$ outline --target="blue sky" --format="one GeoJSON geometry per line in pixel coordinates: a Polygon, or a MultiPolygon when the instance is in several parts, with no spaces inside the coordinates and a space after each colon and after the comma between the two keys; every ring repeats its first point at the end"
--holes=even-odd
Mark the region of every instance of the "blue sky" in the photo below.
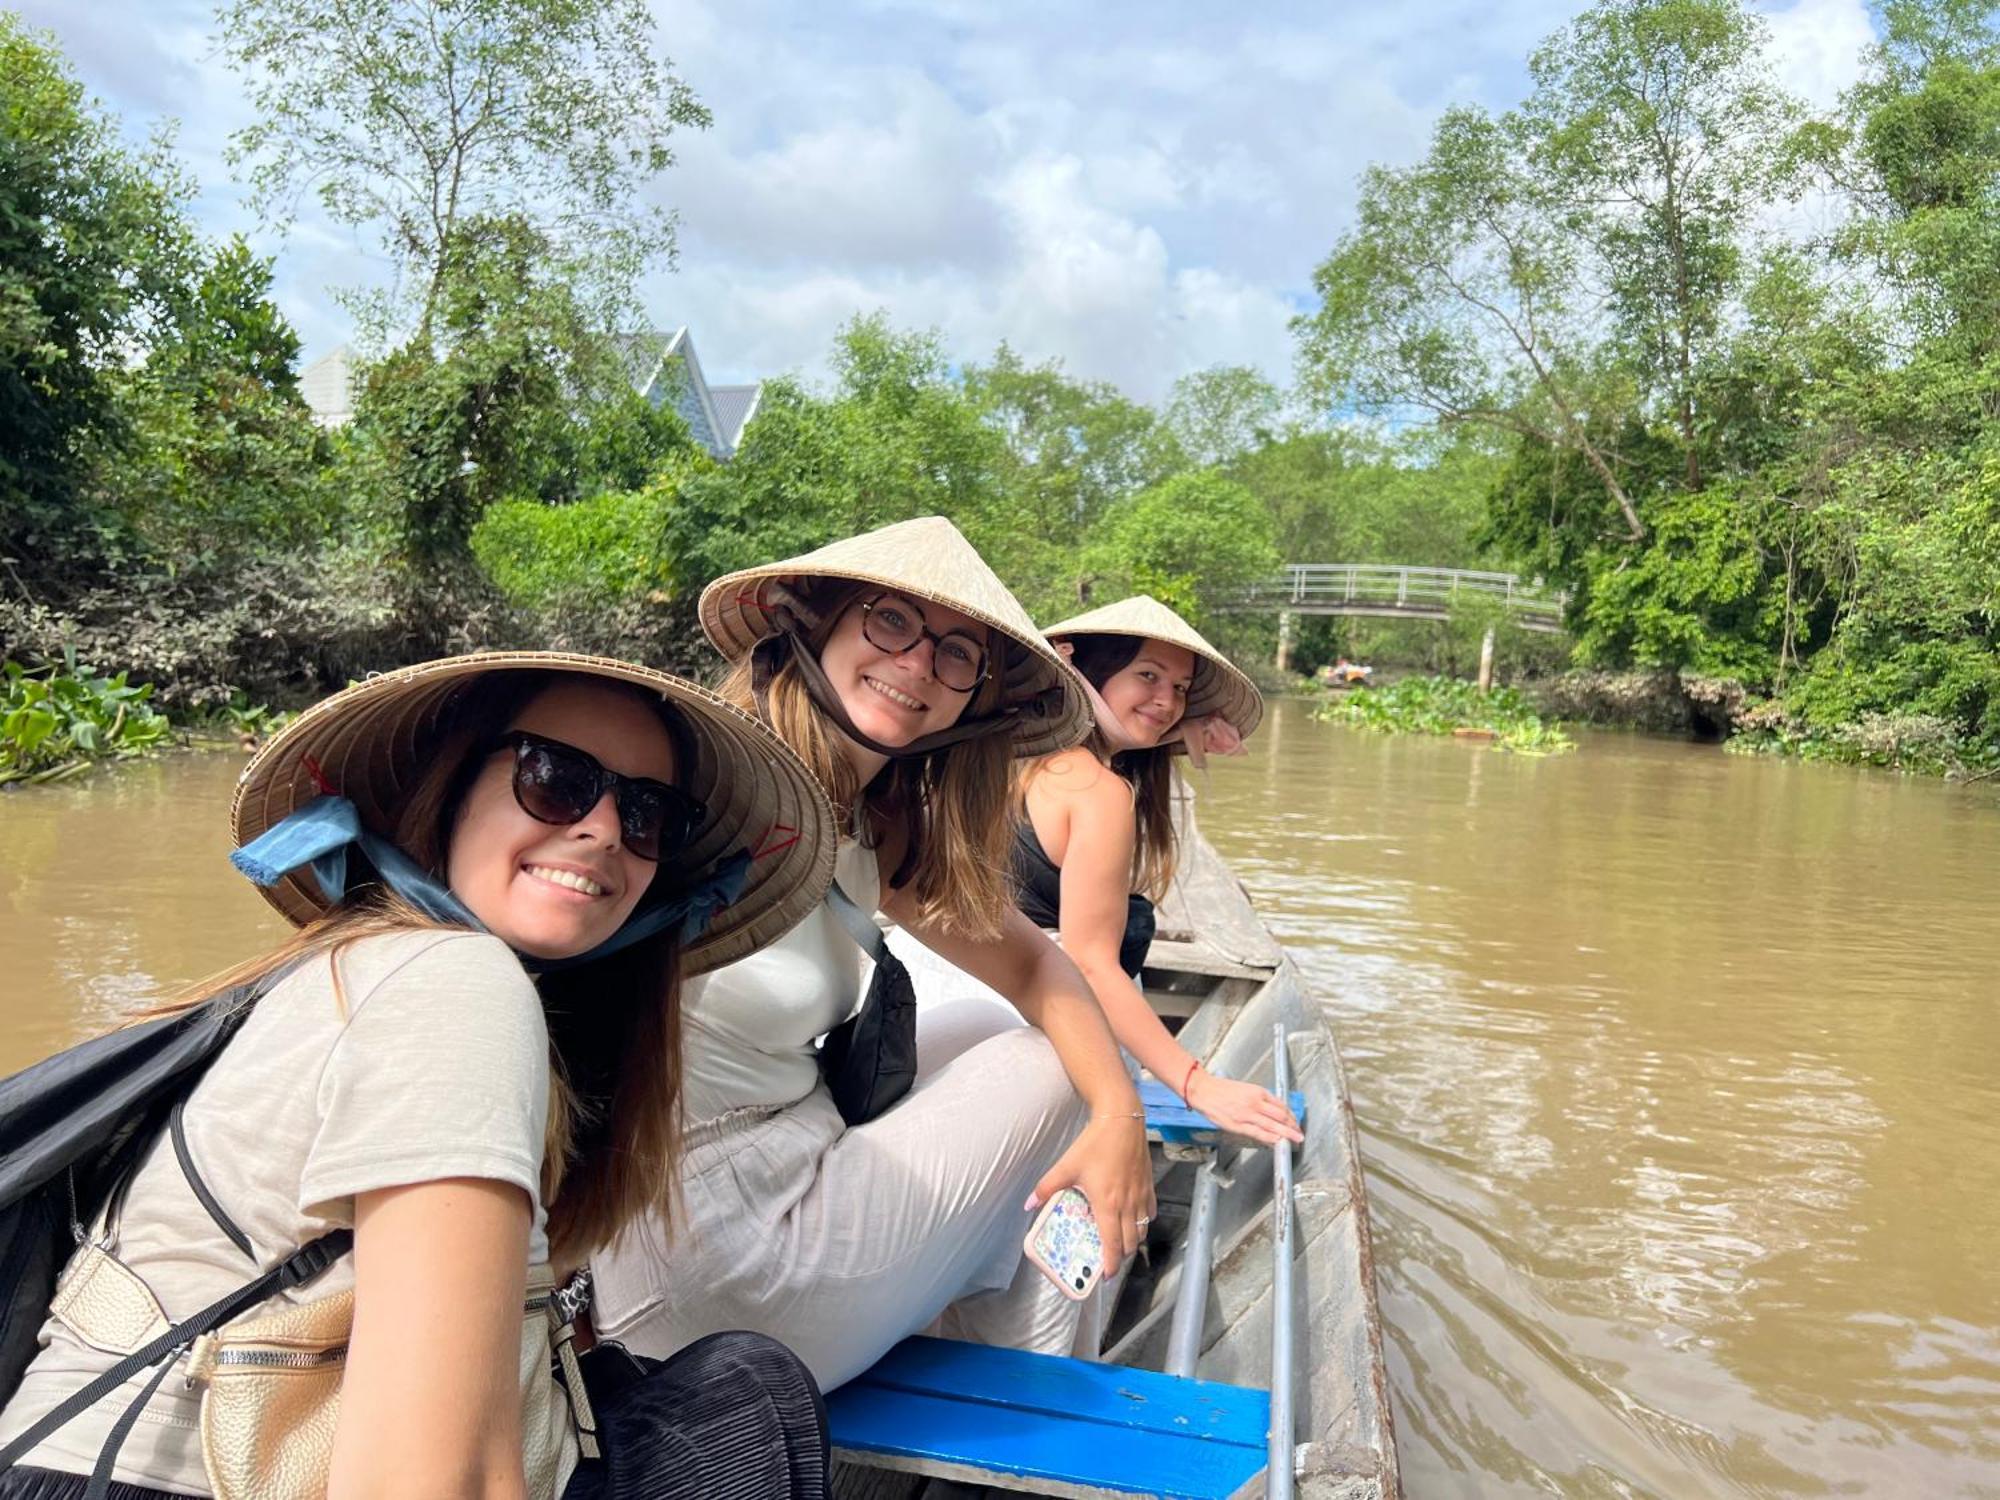
{"type": "MultiPolygon", "coordinates": [[[[661,48],[715,116],[714,128],[678,138],[679,160],[653,190],[682,216],[679,265],[649,278],[643,300],[658,325],[690,324],[712,381],[820,372],[832,334],[853,313],[885,309],[898,324],[941,328],[956,359],[983,360],[1003,337],[1029,360],[1060,358],[1075,375],[1112,380],[1142,399],[1156,399],[1178,374],[1220,362],[1253,364],[1284,381],[1292,363],[1286,319],[1309,302],[1311,270],[1350,219],[1357,176],[1371,162],[1405,163],[1419,155],[1438,112],[1461,100],[1505,108],[1523,92],[1527,52],[1581,7],[1547,0],[1421,0],[1414,4],[1035,3],[1031,0],[856,0],[841,4],[655,0],[661,48]]],[[[280,240],[250,214],[222,156],[226,138],[248,114],[239,83],[214,57],[208,0],[10,0],[30,23],[53,31],[83,79],[137,139],[168,120],[201,189],[197,213],[210,233],[242,232],[278,262],[278,299],[316,356],[348,336],[348,322],[327,289],[381,274],[368,236],[308,216],[280,240]]],[[[1780,78],[1822,105],[1854,78],[1871,29],[1862,0],[1789,0],[1766,6],[1780,78]]]]}

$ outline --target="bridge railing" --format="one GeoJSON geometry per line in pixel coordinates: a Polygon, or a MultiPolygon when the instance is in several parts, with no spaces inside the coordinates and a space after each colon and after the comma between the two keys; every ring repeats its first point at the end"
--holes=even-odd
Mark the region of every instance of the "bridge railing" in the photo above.
{"type": "Polygon", "coordinates": [[[1560,626],[1565,602],[1562,594],[1523,582],[1514,574],[1505,572],[1366,564],[1293,564],[1280,575],[1257,582],[1246,589],[1235,607],[1257,609],[1366,607],[1401,608],[1424,613],[1447,610],[1454,604],[1492,598],[1520,620],[1551,627],[1560,626]]]}

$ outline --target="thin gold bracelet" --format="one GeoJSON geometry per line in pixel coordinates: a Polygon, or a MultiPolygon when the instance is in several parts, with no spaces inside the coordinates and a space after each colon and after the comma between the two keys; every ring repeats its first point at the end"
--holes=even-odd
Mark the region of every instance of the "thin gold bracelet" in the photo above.
{"type": "Polygon", "coordinates": [[[1146,1116],[1144,1111],[1093,1115],[1092,1118],[1093,1122],[1106,1120],[1127,1119],[1145,1120],[1146,1116]]]}

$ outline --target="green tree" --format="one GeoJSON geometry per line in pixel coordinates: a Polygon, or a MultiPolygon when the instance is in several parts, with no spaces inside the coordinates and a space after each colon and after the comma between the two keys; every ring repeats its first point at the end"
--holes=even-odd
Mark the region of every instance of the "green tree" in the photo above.
{"type": "Polygon", "coordinates": [[[568,467],[580,497],[611,491],[638,490],[681,460],[694,457],[699,450],[685,419],[669,402],[655,404],[631,389],[609,391],[580,422],[575,462],[568,467]]]}
{"type": "Polygon", "coordinates": [[[1991,5],[1963,0],[1893,0],[1883,8],[1884,37],[1871,54],[1869,74],[1846,98],[1845,132],[1835,140],[1835,169],[1863,209],[1842,236],[1842,249],[1873,267],[1895,289],[1910,336],[1927,344],[1932,383],[1946,377],[1986,423],[2000,418],[2000,29],[1991,5]]]}
{"type": "Polygon", "coordinates": [[[1742,286],[1743,244],[1755,212],[1788,183],[1792,134],[1802,111],[1773,84],[1763,55],[1767,28],[1736,0],[1602,0],[1536,52],[1529,65],[1535,86],[1520,113],[1524,142],[1536,169],[1552,184],[1565,221],[1588,241],[1608,295],[1619,357],[1635,366],[1648,403],[1672,421],[1681,451],[1685,489],[1700,489],[1703,477],[1698,405],[1699,382],[1724,333],[1725,318],[1742,286]]]}
{"type": "Polygon", "coordinates": [[[576,452],[578,407],[610,399],[626,378],[611,346],[597,334],[591,310],[580,303],[561,257],[533,224],[514,218],[461,220],[435,314],[436,340],[415,339],[369,369],[357,406],[355,440],[373,474],[374,510],[402,579],[406,604],[424,628],[441,627],[454,604],[454,587],[478,576],[469,546],[473,530],[486,510],[501,499],[543,496],[564,478],[558,471],[576,452]]]}
{"type": "Polygon", "coordinates": [[[1631,404],[1635,393],[1607,356],[1592,300],[1583,293],[1588,248],[1566,225],[1559,198],[1535,170],[1518,118],[1495,119],[1475,108],[1457,107],[1440,119],[1427,158],[1410,169],[1369,168],[1363,179],[1355,226],[1313,274],[1321,306],[1296,320],[1302,386],[1321,405],[1400,420],[1414,415],[1487,425],[1508,435],[1575,453],[1591,470],[1635,539],[1645,530],[1621,472],[1620,454],[1603,437],[1607,418],[1631,404]]]}
{"type": "Polygon", "coordinates": [[[790,379],[768,382],[757,414],[730,463],[687,479],[666,519],[665,542],[677,587],[690,592],[721,573],[813,547],[834,538],[922,514],[951,516],[983,551],[1005,542],[1008,528],[996,487],[1003,441],[968,399],[935,332],[900,333],[880,315],[857,319],[841,333],[834,350],[835,387],[819,394],[790,379]]]}
{"type": "Polygon", "coordinates": [[[1277,547],[1286,563],[1366,562],[1445,567],[1474,567],[1489,562],[1478,540],[1485,524],[1487,493],[1505,462],[1490,432],[1463,426],[1448,434],[1424,425],[1388,438],[1348,429],[1301,432],[1256,449],[1230,466],[1227,472],[1256,495],[1271,517],[1277,547]]]}
{"type": "MultiPolygon", "coordinates": [[[[283,219],[311,191],[337,222],[375,226],[400,272],[420,341],[431,337],[467,218],[514,219],[530,226],[570,262],[607,312],[623,306],[639,269],[673,249],[673,216],[642,198],[642,191],[672,160],[669,142],[675,129],[706,126],[710,116],[655,49],[652,15],[644,0],[220,0],[223,54],[246,76],[257,119],[234,138],[234,159],[249,163],[254,202],[283,219]]],[[[387,328],[396,309],[375,302],[373,316],[387,328]]]]}
{"type": "Polygon", "coordinates": [[[1174,384],[1164,414],[1164,423],[1191,464],[1200,467],[1222,467],[1283,435],[1284,393],[1252,367],[1218,365],[1180,377],[1174,384]]]}
{"type": "Polygon", "coordinates": [[[321,440],[296,385],[297,336],[270,300],[271,266],[237,239],[214,253],[177,317],[142,364],[115,379],[133,433],[129,452],[104,481],[109,497],[168,573],[305,547],[325,538],[339,518],[322,482],[321,440]]]}
{"type": "Polygon", "coordinates": [[[1127,500],[1108,514],[1092,540],[1088,559],[1097,575],[1091,595],[1108,600],[1137,592],[1151,594],[1201,626],[1213,610],[1249,584],[1274,572],[1280,564],[1269,514],[1249,489],[1212,469],[1179,473],[1127,500]]]}
{"type": "Polygon", "coordinates": [[[1052,617],[1073,611],[1080,582],[1078,544],[1112,506],[1185,466],[1184,454],[1154,412],[1105,383],[1074,380],[1053,362],[1031,368],[1003,343],[989,364],[966,367],[962,380],[966,399],[1000,438],[993,491],[998,509],[974,522],[994,550],[991,559],[1032,612],[1052,617]]]}
{"type": "Polygon", "coordinates": [[[0,77],[5,79],[4,109],[0,109],[0,435],[0,553],[18,580],[49,582],[98,565],[121,552],[120,528],[96,488],[102,469],[127,449],[131,426],[117,398],[118,374],[131,348],[145,348],[159,327],[170,322],[193,263],[196,246],[180,204],[187,189],[161,145],[140,156],[119,145],[114,124],[94,106],[52,45],[8,14],[0,12],[0,77]]]}
{"type": "Polygon", "coordinates": [[[1373,167],[1364,179],[1357,224],[1315,273],[1321,308],[1297,321],[1305,383],[1325,403],[1396,416],[1425,411],[1445,421],[1474,422],[1578,457],[1607,495],[1630,544],[1643,539],[1646,492],[1618,438],[1633,423],[1666,418],[1678,451],[1678,487],[1697,490],[1705,480],[1700,386],[1745,283],[1742,245],[1755,211],[1784,181],[1797,152],[1797,109],[1766,78],[1762,28],[1738,0],[1601,0],[1532,58],[1533,92],[1519,109],[1496,118],[1471,107],[1446,112],[1424,161],[1400,172],[1373,167]]]}

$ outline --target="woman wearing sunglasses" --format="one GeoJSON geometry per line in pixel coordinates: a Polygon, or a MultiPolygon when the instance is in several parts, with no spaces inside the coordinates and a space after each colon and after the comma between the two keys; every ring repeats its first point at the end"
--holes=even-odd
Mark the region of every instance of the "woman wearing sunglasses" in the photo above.
{"type": "MultiPolygon", "coordinates": [[[[337,1416],[304,1489],[339,1496],[821,1496],[827,1483],[824,1417],[809,1372],[769,1338],[729,1332],[653,1367],[610,1350],[589,1355],[587,1380],[540,1296],[635,1219],[668,1203],[680,1148],[681,982],[772,942],[822,899],[834,847],[830,807],[805,767],[755,720],[677,678],[597,658],[538,653],[449,659],[369,679],[301,714],[248,767],[235,801],[236,863],[299,930],[272,950],[208,981],[164,1011],[184,1010],[253,980],[253,1007],[187,1099],[172,1135],[143,1155],[122,1197],[72,1258],[67,1287],[88,1270],[91,1294],[58,1295],[36,1359],[0,1418],[0,1445],[17,1441],[133,1346],[133,1328],[185,1319],[323,1234],[351,1228],[353,1247],[312,1283],[242,1315],[250,1324],[295,1302],[306,1317],[351,1292],[351,1328],[298,1360],[338,1366],[337,1416]]],[[[113,1496],[268,1494],[297,1474],[244,1472],[203,1386],[215,1366],[191,1364],[147,1395],[113,1451],[113,1496]]],[[[135,1392],[130,1384],[44,1436],[0,1481],[7,1499],[82,1496],[135,1392]]],[[[588,1282],[577,1280],[556,1301],[569,1314],[588,1282]]]]}
{"type": "Polygon", "coordinates": [[[645,1353],[664,1353],[722,1327],[752,1327],[781,1336],[829,1387],[863,1371],[903,1337],[923,1329],[1043,1351],[1069,1352],[1078,1310],[1022,1257],[1034,1206],[1066,1185],[1082,1188],[1096,1215],[1109,1262],[1135,1248],[1154,1201],[1141,1110],[1103,1018],[1075,966],[1014,909],[1007,881],[1011,763],[1073,744],[1088,728],[1081,689],[1008,592],[948,520],[913,520],[710,584],[699,607],[709,637],[735,665],[723,694],[755,709],[815,770],[849,831],[836,860],[836,884],[863,912],[876,909],[1011,1000],[1029,1024],[921,1073],[908,1096],[871,1120],[847,1126],[820,1077],[813,1044],[854,1012],[862,993],[861,949],[833,912],[823,907],[778,944],[708,977],[689,1005],[686,1063],[690,1145],[682,1177],[686,1233],[634,1235],[595,1259],[598,1327],[645,1353]]]}

